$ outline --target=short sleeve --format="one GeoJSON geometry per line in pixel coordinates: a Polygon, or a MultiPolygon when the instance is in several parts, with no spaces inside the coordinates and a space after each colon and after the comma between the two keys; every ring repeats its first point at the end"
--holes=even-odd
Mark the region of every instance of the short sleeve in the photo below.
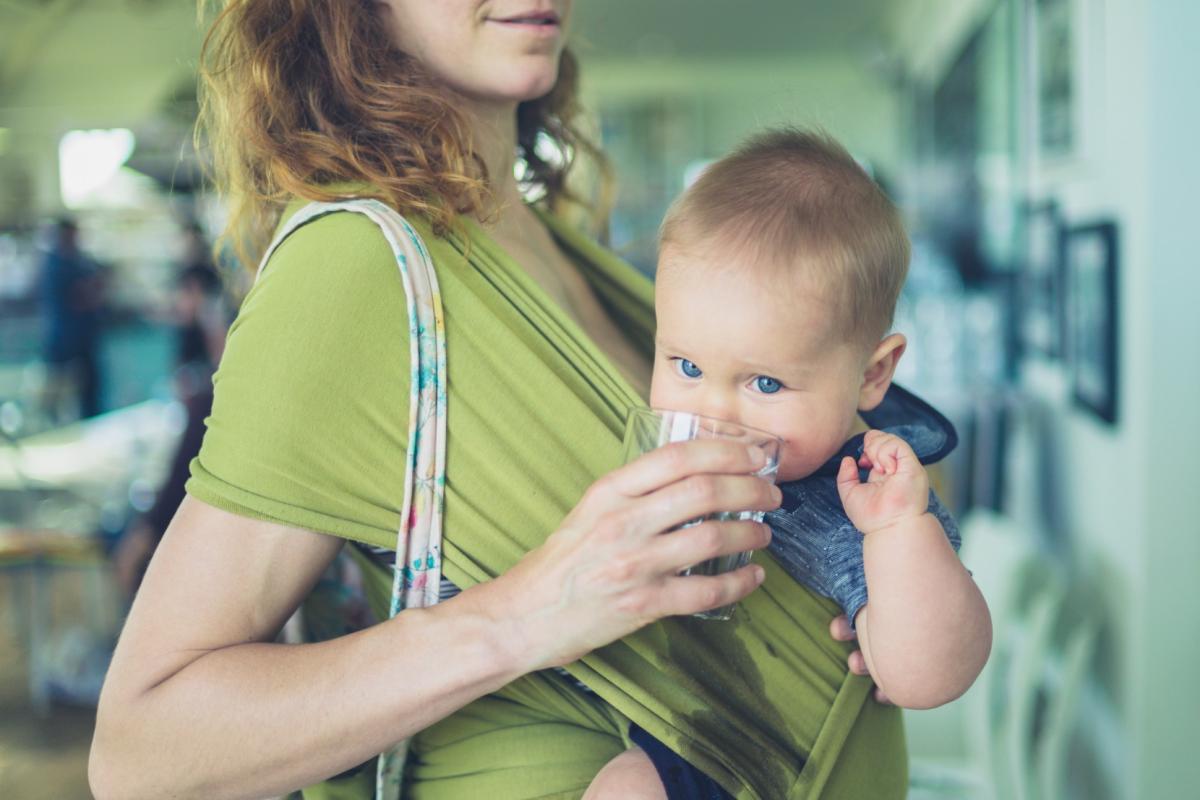
{"type": "Polygon", "coordinates": [[[409,342],[405,294],[394,255],[376,224],[360,214],[336,213],[312,221],[292,233],[274,253],[245,300],[231,329],[214,384],[213,407],[198,456],[191,463],[187,492],[199,499],[230,512],[393,548],[403,496],[409,400],[409,342]]]}
{"type": "MultiPolygon", "coordinates": [[[[867,602],[868,596],[863,551],[863,535],[847,517],[832,480],[823,479],[822,490],[810,489],[793,511],[771,511],[766,518],[775,533],[769,548],[792,578],[821,595],[833,599],[846,614],[853,630],[856,615],[867,602]]],[[[956,521],[931,489],[928,510],[938,518],[953,549],[957,552],[961,545],[961,538],[956,521]]]]}

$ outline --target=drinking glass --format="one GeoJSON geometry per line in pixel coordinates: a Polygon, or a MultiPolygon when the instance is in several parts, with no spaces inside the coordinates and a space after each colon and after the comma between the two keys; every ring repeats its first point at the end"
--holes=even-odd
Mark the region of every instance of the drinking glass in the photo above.
{"type": "MultiPolygon", "coordinates": [[[[680,411],[638,408],[631,411],[627,420],[624,439],[623,462],[629,463],[649,451],[669,443],[699,439],[729,439],[761,448],[768,459],[766,465],[753,474],[774,482],[782,441],[774,435],[741,424],[680,411]]],[[[680,575],[716,575],[738,569],[749,563],[752,552],[746,551],[705,560],[683,570],[680,575]]],[[[765,512],[730,510],[686,522],[674,530],[679,530],[697,525],[706,519],[763,521],[765,512]]],[[[704,619],[727,620],[732,616],[735,603],[692,615],[704,619]]]]}

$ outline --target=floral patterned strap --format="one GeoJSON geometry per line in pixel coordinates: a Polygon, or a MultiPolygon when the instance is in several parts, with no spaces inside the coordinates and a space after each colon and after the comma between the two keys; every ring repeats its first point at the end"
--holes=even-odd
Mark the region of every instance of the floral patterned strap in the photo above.
{"type": "MultiPolygon", "coordinates": [[[[295,213],[278,233],[259,266],[259,273],[271,254],[290,233],[313,219],[335,212],[362,213],[378,225],[392,248],[405,290],[410,342],[410,403],[404,495],[396,546],[396,556],[389,618],[406,608],[431,606],[438,602],[441,573],[441,543],[445,480],[447,384],[444,319],[435,271],[427,250],[419,235],[399,213],[375,199],[359,199],[328,203],[313,202],[295,213]]],[[[402,741],[379,757],[376,785],[376,800],[394,800],[399,797],[407,741],[402,741]]]]}

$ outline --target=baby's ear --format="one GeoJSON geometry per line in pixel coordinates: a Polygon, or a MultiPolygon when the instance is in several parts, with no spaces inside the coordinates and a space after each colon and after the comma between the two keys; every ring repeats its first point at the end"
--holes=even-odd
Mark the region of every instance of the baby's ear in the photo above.
{"type": "Polygon", "coordinates": [[[891,383],[899,360],[907,346],[906,338],[900,334],[891,334],[880,341],[873,351],[864,370],[858,404],[858,411],[871,411],[879,405],[891,383]]]}

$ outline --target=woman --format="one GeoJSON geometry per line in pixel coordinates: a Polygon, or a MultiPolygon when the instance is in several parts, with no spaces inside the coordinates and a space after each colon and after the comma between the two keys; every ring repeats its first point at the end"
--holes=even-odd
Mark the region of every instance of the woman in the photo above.
{"type": "Polygon", "coordinates": [[[653,322],[650,285],[560,222],[525,205],[512,176],[518,150],[550,204],[563,199],[562,170],[534,151],[539,135],[572,149],[573,61],[562,51],[569,1],[231,0],[209,38],[207,64],[229,181],[245,202],[236,235],[260,252],[263,233],[309,200],[371,194],[400,210],[424,237],[441,283],[450,369],[444,576],[462,591],[444,602],[319,644],[281,646],[272,640],[344,545],[365,571],[368,589],[391,581],[376,554],[395,540],[404,474],[409,345],[395,260],[379,229],[357,214],[331,214],[300,227],[271,255],[229,336],[207,434],[183,502],[149,569],[122,636],[101,701],[89,774],[97,797],[273,796],[335,776],[345,796],[370,797],[372,757],[415,733],[405,789],[413,797],[577,797],[602,765],[627,746],[634,722],[740,796],[883,794],[903,781],[903,740],[896,711],[865,702],[867,681],[845,677],[846,650],[823,634],[833,607],[790,582],[767,558],[757,565],[715,578],[677,577],[680,568],[713,555],[765,547],[770,531],[754,522],[708,523],[669,537],[658,536],[686,520],[727,508],[772,509],[780,502],[777,489],[747,474],[757,468],[751,453],[724,442],[698,442],[660,450],[616,471],[622,418],[648,384],[653,322]],[[734,622],[713,626],[685,615],[741,600],[734,622]],[[592,691],[549,668],[564,665],[592,691]],[[869,756],[871,771],[844,767],[869,756]]]}

